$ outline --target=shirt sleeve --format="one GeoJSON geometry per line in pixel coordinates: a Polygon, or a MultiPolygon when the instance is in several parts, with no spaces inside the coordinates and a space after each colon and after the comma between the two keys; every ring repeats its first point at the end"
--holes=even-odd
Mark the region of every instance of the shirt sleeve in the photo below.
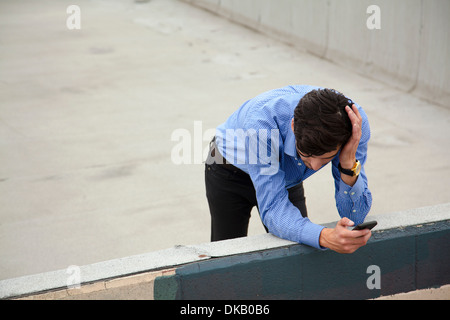
{"type": "MultiPolygon", "coordinates": [[[[262,161],[248,166],[248,172],[255,188],[259,211],[264,224],[272,234],[280,238],[322,249],[319,243],[320,233],[324,227],[313,223],[308,218],[304,218],[299,210],[290,201],[288,197],[288,190],[286,189],[285,172],[280,169],[279,162],[277,157],[269,156],[270,161],[262,161]]],[[[264,152],[269,149],[269,154],[279,153],[283,148],[281,139],[267,139],[270,148],[265,144],[263,140],[259,139],[259,152],[264,152]]],[[[254,139],[252,143],[257,143],[254,139]]]]}
{"type": "Polygon", "coordinates": [[[335,182],[335,194],[336,206],[340,216],[342,217],[346,217],[353,221],[356,225],[362,223],[370,210],[372,202],[372,196],[368,186],[368,181],[364,166],[367,160],[368,144],[370,137],[370,128],[367,116],[362,109],[358,106],[359,111],[363,119],[361,140],[356,153],[356,158],[361,162],[361,171],[354,185],[351,187],[341,180],[341,174],[338,168],[339,161],[339,157],[336,157],[332,162],[332,172],[335,182]]]}

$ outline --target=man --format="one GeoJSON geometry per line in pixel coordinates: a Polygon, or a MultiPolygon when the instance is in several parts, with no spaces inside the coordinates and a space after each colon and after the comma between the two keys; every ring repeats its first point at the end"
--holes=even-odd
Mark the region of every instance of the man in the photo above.
{"type": "Polygon", "coordinates": [[[363,222],[370,209],[372,201],[364,168],[367,157],[367,147],[370,136],[370,129],[367,116],[360,106],[335,90],[303,85],[286,87],[269,91],[246,102],[221,125],[216,130],[216,135],[212,142],[205,170],[206,193],[211,215],[211,240],[216,241],[246,236],[252,207],[257,207],[266,230],[278,237],[321,249],[328,248],[340,253],[351,253],[366,244],[371,235],[370,230],[353,231],[346,228],[363,222]],[[332,163],[332,173],[335,183],[335,194],[336,206],[341,219],[334,228],[327,228],[313,223],[308,219],[302,182],[330,162],[332,163]]]}

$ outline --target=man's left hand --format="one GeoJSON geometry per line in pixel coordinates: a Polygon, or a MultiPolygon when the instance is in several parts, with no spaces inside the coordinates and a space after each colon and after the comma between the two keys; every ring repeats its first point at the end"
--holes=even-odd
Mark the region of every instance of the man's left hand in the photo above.
{"type": "Polygon", "coordinates": [[[341,150],[339,158],[340,162],[342,168],[349,169],[353,167],[356,162],[356,152],[361,138],[362,132],[362,118],[355,104],[353,104],[351,109],[348,105],[345,109],[347,112],[352,124],[352,135],[348,141],[341,150]]]}
{"type": "MultiPolygon", "coordinates": [[[[352,107],[346,106],[346,110],[352,124],[352,135],[348,141],[341,150],[339,158],[341,167],[345,169],[352,169],[356,162],[356,153],[362,134],[362,118],[355,104],[353,104],[352,107]]],[[[356,182],[358,177],[356,176],[352,177],[341,173],[341,180],[349,186],[353,186],[356,182]]]]}

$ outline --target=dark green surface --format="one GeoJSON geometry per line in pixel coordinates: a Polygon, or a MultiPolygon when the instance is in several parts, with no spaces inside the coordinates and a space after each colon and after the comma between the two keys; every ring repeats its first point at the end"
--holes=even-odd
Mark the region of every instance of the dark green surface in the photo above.
{"type": "Polygon", "coordinates": [[[194,300],[227,299],[366,299],[419,289],[440,286],[450,283],[450,220],[425,225],[379,231],[374,231],[371,239],[367,245],[350,255],[342,255],[329,250],[322,251],[301,245],[293,245],[288,247],[207,260],[179,267],[173,276],[156,278],[155,283],[155,299],[190,299],[194,300]],[[381,289],[369,289],[366,283],[371,274],[367,272],[367,268],[372,265],[379,266],[381,273],[381,289]]]}

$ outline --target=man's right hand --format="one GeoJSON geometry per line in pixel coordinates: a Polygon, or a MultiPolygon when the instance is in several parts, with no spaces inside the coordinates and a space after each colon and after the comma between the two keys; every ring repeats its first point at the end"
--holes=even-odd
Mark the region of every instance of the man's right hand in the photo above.
{"type": "Polygon", "coordinates": [[[371,231],[367,229],[361,230],[357,230],[353,231],[346,228],[355,225],[349,218],[343,217],[337,224],[335,228],[324,228],[320,235],[319,242],[322,247],[326,247],[330,249],[339,253],[345,253],[347,254],[355,252],[357,249],[365,245],[371,236],[371,231]]]}

